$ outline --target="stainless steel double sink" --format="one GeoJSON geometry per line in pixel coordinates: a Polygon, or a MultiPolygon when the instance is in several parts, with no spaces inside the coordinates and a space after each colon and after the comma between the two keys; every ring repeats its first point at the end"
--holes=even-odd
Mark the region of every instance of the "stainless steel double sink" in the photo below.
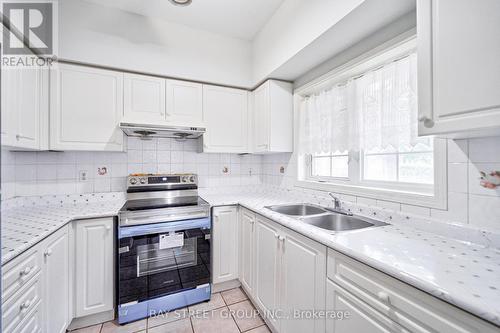
{"type": "Polygon", "coordinates": [[[266,206],[266,208],[278,213],[292,217],[294,217],[307,224],[333,232],[337,232],[361,229],[365,228],[382,226],[387,225],[386,223],[359,216],[353,216],[352,214],[345,212],[339,212],[323,207],[310,204],[290,204],[286,205],[282,205],[266,206]]]}

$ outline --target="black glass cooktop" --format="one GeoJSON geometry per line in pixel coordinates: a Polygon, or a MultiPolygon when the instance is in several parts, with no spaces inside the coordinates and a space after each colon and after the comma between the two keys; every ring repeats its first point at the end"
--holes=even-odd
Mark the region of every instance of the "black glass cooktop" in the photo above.
{"type": "Polygon", "coordinates": [[[128,200],[123,207],[122,210],[133,211],[155,209],[190,206],[205,205],[209,204],[198,196],[182,196],[184,197],[168,198],[158,198],[146,199],[128,200]]]}

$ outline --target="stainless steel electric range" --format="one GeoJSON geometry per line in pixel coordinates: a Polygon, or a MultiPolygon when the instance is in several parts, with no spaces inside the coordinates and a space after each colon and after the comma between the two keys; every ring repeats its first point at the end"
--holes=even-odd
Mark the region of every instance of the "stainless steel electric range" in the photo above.
{"type": "Polygon", "coordinates": [[[211,224],[209,210],[209,204],[198,196],[197,176],[193,174],[149,175],[130,175],[127,180],[127,201],[119,213],[117,261],[118,269],[117,297],[118,301],[118,322],[122,324],[211,299],[211,224]]]}

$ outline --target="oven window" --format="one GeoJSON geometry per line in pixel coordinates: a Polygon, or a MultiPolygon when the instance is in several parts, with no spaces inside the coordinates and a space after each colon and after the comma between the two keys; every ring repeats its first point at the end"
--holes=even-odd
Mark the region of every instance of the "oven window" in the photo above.
{"type": "Polygon", "coordinates": [[[123,304],[162,296],[199,286],[210,282],[210,229],[198,229],[193,229],[177,231],[172,233],[130,237],[121,239],[119,253],[119,272],[120,276],[119,287],[119,303],[123,304]]]}

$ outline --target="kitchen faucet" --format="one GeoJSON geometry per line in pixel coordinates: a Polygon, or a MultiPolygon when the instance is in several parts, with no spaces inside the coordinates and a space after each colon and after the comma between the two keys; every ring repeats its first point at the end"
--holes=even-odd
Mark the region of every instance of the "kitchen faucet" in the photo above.
{"type": "Polygon", "coordinates": [[[335,212],[347,215],[352,215],[352,213],[348,211],[345,211],[342,207],[342,203],[341,201],[334,193],[330,192],[328,194],[333,200],[334,204],[334,208],[333,209],[329,209],[335,212]]]}

